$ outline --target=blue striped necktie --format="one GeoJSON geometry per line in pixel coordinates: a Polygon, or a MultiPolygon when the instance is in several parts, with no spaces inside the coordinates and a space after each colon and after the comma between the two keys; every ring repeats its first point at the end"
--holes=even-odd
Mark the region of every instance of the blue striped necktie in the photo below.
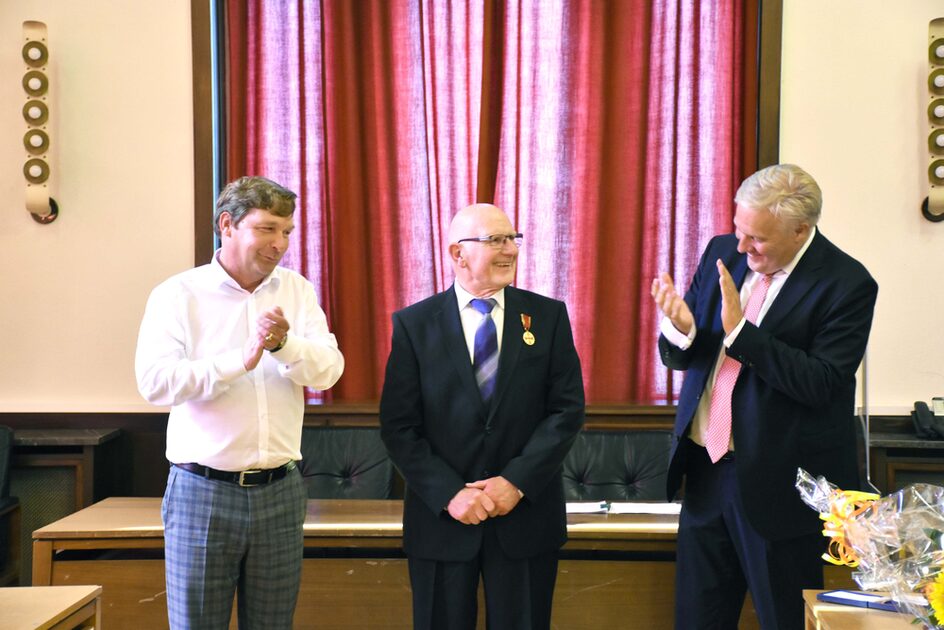
{"type": "Polygon", "coordinates": [[[480,389],[484,401],[488,404],[494,391],[498,364],[497,329],[491,315],[491,311],[498,302],[493,298],[488,299],[473,299],[470,303],[473,308],[483,315],[482,319],[476,331],[474,341],[473,366],[477,383],[480,389]]]}

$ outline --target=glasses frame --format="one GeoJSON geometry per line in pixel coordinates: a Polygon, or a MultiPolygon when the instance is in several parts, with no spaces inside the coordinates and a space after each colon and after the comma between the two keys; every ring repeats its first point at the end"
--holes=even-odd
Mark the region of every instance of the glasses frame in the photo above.
{"type": "Polygon", "coordinates": [[[494,249],[498,250],[502,249],[507,241],[511,241],[519,249],[523,244],[523,234],[519,232],[512,234],[496,234],[483,236],[463,238],[458,240],[457,243],[468,242],[477,242],[486,244],[494,249]]]}

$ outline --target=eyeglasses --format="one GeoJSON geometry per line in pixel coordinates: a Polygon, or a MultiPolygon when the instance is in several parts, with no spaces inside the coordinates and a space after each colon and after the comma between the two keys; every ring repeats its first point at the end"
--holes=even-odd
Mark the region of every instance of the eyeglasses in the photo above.
{"type": "Polygon", "coordinates": [[[469,241],[474,242],[478,242],[487,244],[494,249],[502,249],[507,241],[512,241],[516,247],[520,248],[523,243],[523,233],[516,233],[514,234],[497,234],[486,236],[473,237],[460,239],[456,242],[459,243],[469,241]]]}

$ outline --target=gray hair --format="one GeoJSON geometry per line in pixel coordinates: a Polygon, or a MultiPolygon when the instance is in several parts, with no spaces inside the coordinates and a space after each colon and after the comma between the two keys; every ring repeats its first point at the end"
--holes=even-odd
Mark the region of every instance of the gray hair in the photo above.
{"type": "Polygon", "coordinates": [[[231,216],[233,225],[237,226],[247,213],[254,209],[266,210],[280,217],[290,217],[294,214],[296,194],[290,190],[269,179],[259,176],[243,176],[226,185],[219,195],[213,219],[213,226],[215,234],[220,237],[219,219],[222,213],[227,213],[231,216]]]}
{"type": "Polygon", "coordinates": [[[755,210],[765,209],[775,216],[789,222],[804,223],[815,226],[820,218],[822,203],[822,192],[815,180],[800,167],[792,164],[777,164],[755,172],[742,183],[735,196],[736,203],[755,210]]]}

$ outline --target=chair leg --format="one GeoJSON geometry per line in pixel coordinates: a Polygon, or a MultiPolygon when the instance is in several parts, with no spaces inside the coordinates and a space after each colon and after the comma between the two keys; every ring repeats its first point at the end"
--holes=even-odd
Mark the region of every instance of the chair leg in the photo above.
{"type": "Polygon", "coordinates": [[[10,538],[10,565],[13,572],[13,576],[12,585],[17,586],[20,582],[20,567],[22,559],[21,548],[21,507],[18,503],[11,515],[10,538]]]}
{"type": "Polygon", "coordinates": [[[18,503],[6,510],[2,516],[8,517],[10,525],[9,528],[9,543],[4,564],[5,568],[4,572],[0,575],[0,586],[19,585],[20,579],[21,549],[20,537],[21,523],[21,508],[18,503]]]}

